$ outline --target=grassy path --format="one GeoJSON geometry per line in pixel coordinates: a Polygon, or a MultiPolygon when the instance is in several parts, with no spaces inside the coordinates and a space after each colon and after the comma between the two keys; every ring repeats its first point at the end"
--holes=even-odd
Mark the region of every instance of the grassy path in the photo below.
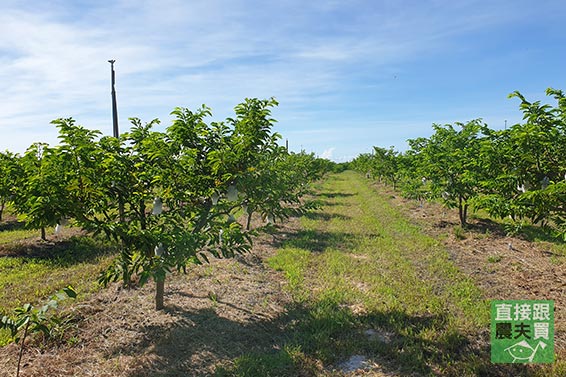
{"type": "Polygon", "coordinates": [[[301,219],[303,230],[286,241],[277,254],[268,261],[272,267],[285,273],[295,301],[306,308],[308,315],[302,315],[292,333],[291,342],[303,358],[333,366],[329,370],[348,370],[348,360],[357,360],[370,369],[385,375],[409,374],[428,375],[518,375],[533,372],[523,367],[495,366],[489,362],[489,303],[482,299],[482,293],[468,277],[458,271],[439,242],[425,235],[388,203],[388,199],[378,195],[363,178],[351,171],[331,176],[320,188],[320,210],[301,219]]]}

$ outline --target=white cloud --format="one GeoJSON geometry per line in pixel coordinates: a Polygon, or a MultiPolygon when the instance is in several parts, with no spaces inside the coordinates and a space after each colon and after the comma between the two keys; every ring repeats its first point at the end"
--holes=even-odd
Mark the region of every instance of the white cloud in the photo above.
{"type": "Polygon", "coordinates": [[[322,158],[330,160],[332,159],[334,150],[336,149],[335,147],[331,147],[323,151],[323,153],[319,156],[322,158]]]}

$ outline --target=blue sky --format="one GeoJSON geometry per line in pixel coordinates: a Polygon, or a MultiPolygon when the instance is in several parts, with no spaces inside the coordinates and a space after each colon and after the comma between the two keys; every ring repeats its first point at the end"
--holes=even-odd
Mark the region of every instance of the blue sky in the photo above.
{"type": "Polygon", "coordinates": [[[168,0],[62,1],[24,1],[0,0],[0,148],[22,153],[33,142],[40,141],[57,144],[57,131],[50,121],[60,117],[72,117],[83,126],[111,135],[110,59],[116,59],[118,107],[121,131],[129,128],[128,117],[138,117],[145,121],[159,117],[163,129],[172,122],[169,114],[176,105],[193,109],[204,103],[212,108],[216,122],[232,115],[234,106],[247,97],[276,98],[281,104],[272,113],[278,121],[275,130],[288,140],[292,151],[303,149],[341,162],[370,151],[372,146],[406,148],[406,139],[430,135],[432,123],[447,123],[482,118],[494,129],[522,121],[517,99],[507,99],[507,95],[517,89],[530,99],[554,103],[543,94],[547,86],[566,90],[566,3],[559,1],[458,1],[330,0],[322,1],[168,0]]]}

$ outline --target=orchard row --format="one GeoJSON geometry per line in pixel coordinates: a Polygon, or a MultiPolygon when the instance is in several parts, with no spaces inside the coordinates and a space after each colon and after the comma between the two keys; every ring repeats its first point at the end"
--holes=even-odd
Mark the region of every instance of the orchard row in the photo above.
{"type": "Polygon", "coordinates": [[[517,225],[526,220],[535,224],[552,225],[566,240],[566,99],[562,91],[548,88],[546,93],[557,101],[556,106],[529,101],[517,91],[509,96],[521,99],[520,109],[523,113],[523,122],[502,130],[492,130],[478,118],[469,122],[443,125],[433,124],[434,134],[428,138],[423,137],[409,140],[409,148],[404,154],[391,149],[375,147],[373,153],[359,155],[351,165],[361,171],[385,181],[402,190],[407,196],[417,198],[435,198],[443,200],[449,207],[458,208],[461,225],[466,226],[468,209],[483,209],[496,218],[511,218],[517,225]]]}
{"type": "Polygon", "coordinates": [[[172,113],[176,119],[164,132],[156,131],[157,119],[145,124],[133,118],[131,130],[118,138],[106,136],[75,124],[74,119],[59,119],[52,122],[59,128],[60,145],[53,147],[36,142],[21,156],[6,152],[0,154],[0,203],[2,210],[7,203],[30,228],[41,229],[45,239],[45,227],[55,226],[69,219],[89,232],[104,234],[122,244],[122,252],[113,265],[99,277],[102,283],[120,280],[129,285],[135,280],[142,284],[152,277],[157,283],[157,308],[163,305],[163,283],[166,273],[174,269],[184,270],[189,264],[205,262],[210,257],[230,257],[251,249],[253,231],[306,209],[302,197],[309,190],[309,182],[320,177],[328,167],[329,162],[305,153],[291,153],[277,143],[280,136],[272,131],[275,120],[271,118],[271,107],[278,105],[275,100],[247,99],[235,108],[235,117],[221,122],[206,122],[211,110],[204,106],[195,111],[177,107],[172,113]]]}

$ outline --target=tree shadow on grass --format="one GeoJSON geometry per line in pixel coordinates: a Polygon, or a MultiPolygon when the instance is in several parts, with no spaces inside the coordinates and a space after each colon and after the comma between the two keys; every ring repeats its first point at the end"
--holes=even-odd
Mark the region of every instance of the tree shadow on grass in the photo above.
{"type": "Polygon", "coordinates": [[[549,226],[529,225],[524,225],[518,232],[519,237],[531,242],[538,241],[544,241],[557,244],[564,244],[565,241],[561,234],[549,226]]]}
{"type": "Polygon", "coordinates": [[[301,230],[288,235],[284,232],[280,232],[274,243],[274,247],[289,247],[302,249],[314,252],[323,252],[329,248],[339,249],[340,250],[349,251],[357,245],[356,235],[351,233],[339,232],[329,232],[313,230],[301,230]]]}
{"type": "Polygon", "coordinates": [[[96,262],[99,257],[118,252],[118,245],[100,236],[95,237],[84,235],[77,235],[67,239],[45,242],[39,241],[15,243],[8,246],[3,246],[3,252],[5,257],[31,258],[48,262],[59,267],[68,267],[79,263],[88,262],[96,262]]]}
{"type": "Polygon", "coordinates": [[[414,316],[398,311],[376,312],[355,315],[349,308],[326,299],[312,304],[297,303],[287,308],[286,312],[273,318],[249,315],[249,311],[242,310],[247,313],[247,320],[235,321],[222,315],[224,303],[220,302],[209,308],[190,310],[177,306],[171,305],[166,308],[167,313],[175,319],[173,326],[150,325],[142,328],[143,342],[120,346],[110,351],[112,355],[139,355],[151,348],[151,352],[129,376],[207,376],[213,374],[219,376],[311,376],[318,375],[322,372],[339,373],[340,363],[354,355],[362,355],[375,364],[385,373],[408,375],[430,375],[442,370],[444,375],[458,375],[469,374],[489,376],[529,375],[532,370],[523,365],[492,365],[489,360],[489,350],[487,346],[480,349],[473,347],[464,335],[459,333],[444,333],[449,321],[445,316],[414,316]],[[430,332],[437,333],[437,338],[430,339],[430,332]]]}
{"type": "Polygon", "coordinates": [[[25,229],[25,222],[21,222],[16,220],[6,220],[8,221],[4,221],[0,222],[0,232],[3,231],[21,230],[25,229]]]}
{"type": "Polygon", "coordinates": [[[305,217],[312,220],[330,221],[334,219],[343,220],[348,220],[352,218],[349,216],[344,215],[335,213],[330,213],[320,212],[310,211],[302,215],[305,217]]]}
{"type": "Polygon", "coordinates": [[[337,198],[342,198],[354,196],[356,194],[351,193],[347,193],[336,192],[332,193],[322,193],[318,194],[319,197],[326,198],[334,199],[337,198]]]}
{"type": "Polygon", "coordinates": [[[321,207],[327,207],[345,205],[341,199],[351,197],[356,194],[350,193],[338,192],[330,193],[326,193],[322,192],[324,193],[319,193],[315,194],[314,198],[312,201],[316,206],[321,207]]]}
{"type": "Polygon", "coordinates": [[[339,203],[335,201],[319,199],[316,199],[314,202],[317,206],[322,207],[328,207],[344,205],[341,203],[339,203]]]}

